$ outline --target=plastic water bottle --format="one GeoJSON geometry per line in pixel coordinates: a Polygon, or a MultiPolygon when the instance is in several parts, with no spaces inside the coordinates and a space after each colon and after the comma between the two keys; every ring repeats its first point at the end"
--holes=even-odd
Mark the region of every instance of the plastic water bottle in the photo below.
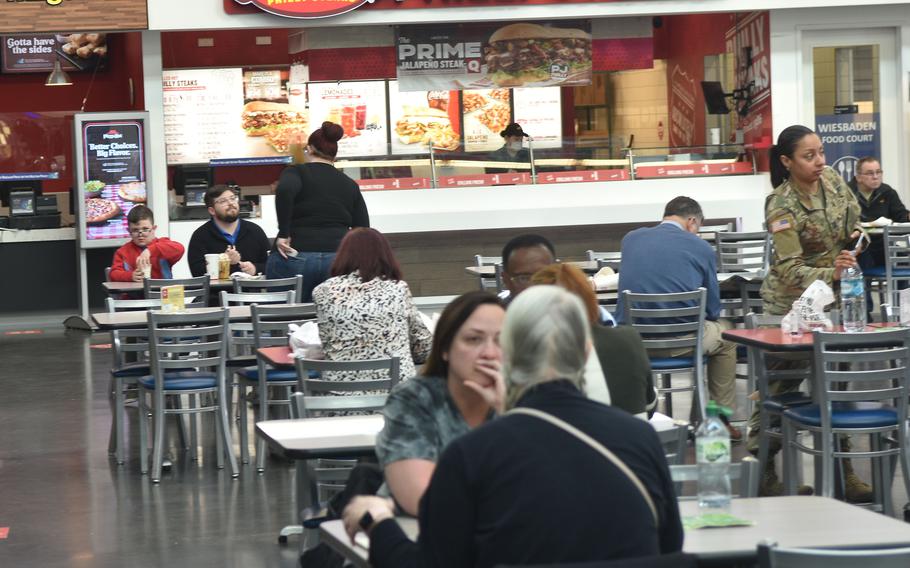
{"type": "Polygon", "coordinates": [[[862,332],[866,326],[866,312],[863,273],[857,264],[856,266],[842,269],[840,279],[840,292],[842,321],[845,332],[862,332]]]}
{"type": "Polygon", "coordinates": [[[699,506],[706,513],[708,509],[723,510],[730,508],[731,490],[729,473],[730,457],[730,438],[728,430],[719,417],[721,409],[714,401],[709,401],[706,411],[707,416],[696,432],[696,457],[698,477],[697,484],[697,494],[699,506]]]}

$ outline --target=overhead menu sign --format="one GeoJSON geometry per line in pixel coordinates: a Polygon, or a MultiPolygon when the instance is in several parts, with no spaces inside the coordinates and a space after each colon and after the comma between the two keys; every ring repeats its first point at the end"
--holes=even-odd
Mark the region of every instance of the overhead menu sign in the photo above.
{"type": "Polygon", "coordinates": [[[399,26],[396,35],[397,75],[401,91],[480,89],[498,87],[580,86],[590,84],[592,69],[590,21],[569,21],[553,23],[531,23],[416,26],[399,26]]]}
{"type": "Polygon", "coordinates": [[[521,125],[524,132],[533,138],[533,145],[534,149],[558,148],[562,147],[562,120],[561,89],[556,87],[533,89],[514,89],[514,103],[515,121],[521,125]]]}
{"type": "Polygon", "coordinates": [[[326,121],[341,125],[344,131],[344,136],[338,143],[338,157],[371,156],[385,156],[388,152],[386,110],[386,94],[384,81],[361,81],[363,82],[309,83],[310,115],[314,129],[326,121]]]}

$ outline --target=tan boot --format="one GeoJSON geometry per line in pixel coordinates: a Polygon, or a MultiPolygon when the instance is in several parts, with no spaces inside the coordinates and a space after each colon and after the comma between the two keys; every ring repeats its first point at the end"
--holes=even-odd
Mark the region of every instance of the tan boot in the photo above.
{"type": "Polygon", "coordinates": [[[874,496],[872,487],[858,476],[853,469],[851,460],[845,459],[843,463],[843,468],[845,495],[846,500],[851,503],[868,503],[872,501],[874,496]]]}
{"type": "MultiPolygon", "coordinates": [[[[765,497],[782,496],[784,492],[784,488],[783,484],[779,479],[776,472],[773,459],[770,459],[762,475],[759,487],[759,497],[765,497]]],[[[813,495],[814,491],[812,487],[808,485],[800,485],[797,489],[797,494],[801,496],[806,496],[813,495]]]]}

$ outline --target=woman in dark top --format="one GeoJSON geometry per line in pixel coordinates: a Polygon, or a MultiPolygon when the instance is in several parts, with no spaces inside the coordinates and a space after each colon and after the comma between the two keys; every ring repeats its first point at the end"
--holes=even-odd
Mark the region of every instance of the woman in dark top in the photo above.
{"type": "MultiPolygon", "coordinates": [[[[516,298],[508,309],[501,337],[507,406],[521,412],[540,411],[567,423],[607,448],[633,472],[631,477],[583,440],[544,419],[511,411],[453,441],[440,457],[420,506],[418,543],[409,541],[395,520],[387,499],[359,496],[343,511],[344,526],[351,536],[361,529],[370,533],[370,563],[374,568],[419,566],[465,568],[597,561],[651,556],[681,550],[683,538],[676,497],[661,445],[653,427],[623,411],[588,399],[581,390],[590,339],[588,319],[580,300],[559,287],[535,285],[516,298]]],[[[484,391],[492,399],[499,380],[484,391]]]]}
{"type": "Polygon", "coordinates": [[[288,167],[281,173],[276,192],[276,209],[279,230],[274,249],[268,260],[266,273],[268,278],[282,278],[303,274],[303,302],[312,302],[312,289],[329,277],[329,271],[340,241],[351,227],[369,227],[369,214],[357,183],[334,167],[338,144],[344,133],[342,127],[330,122],[326,122],[311,134],[305,149],[305,163],[288,167]]]}

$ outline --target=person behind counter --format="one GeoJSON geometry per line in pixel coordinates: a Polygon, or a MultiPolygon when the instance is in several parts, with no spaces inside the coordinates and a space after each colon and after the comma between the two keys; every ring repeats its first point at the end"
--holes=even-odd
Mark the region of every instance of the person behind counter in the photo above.
{"type": "MultiPolygon", "coordinates": [[[[512,123],[499,133],[504,141],[503,146],[489,155],[490,161],[507,162],[530,162],[530,152],[523,145],[524,139],[528,137],[519,123],[512,123]]],[[[505,169],[488,169],[486,173],[503,173],[517,170],[505,169]]]]}
{"type": "Polygon", "coordinates": [[[360,496],[352,500],[343,512],[344,527],[352,538],[360,529],[370,534],[369,560],[372,567],[490,567],[502,565],[529,565],[630,559],[680,551],[684,540],[677,500],[662,446],[651,425],[622,411],[589,399],[583,394],[585,364],[591,347],[588,318],[580,299],[556,286],[537,285],[525,291],[508,307],[501,336],[503,354],[502,377],[482,391],[491,403],[505,394],[506,407],[513,409],[452,441],[440,456],[419,507],[419,542],[410,542],[393,517],[393,509],[387,498],[360,496]],[[604,458],[605,451],[607,447],[617,460],[604,458]]]}
{"type": "Polygon", "coordinates": [[[153,211],[144,205],[135,205],[127,215],[128,227],[131,240],[115,251],[109,277],[112,281],[141,282],[147,275],[152,278],[172,278],[171,268],[184,254],[184,245],[166,238],[156,238],[155,232],[157,227],[154,222],[153,211]]]}
{"type": "Polygon", "coordinates": [[[230,272],[242,272],[252,275],[264,272],[269,253],[269,242],[263,230],[256,224],[239,218],[239,197],[228,185],[215,185],[206,192],[204,199],[211,219],[195,230],[191,237],[188,248],[188,262],[191,273],[195,277],[206,274],[205,255],[226,253],[231,264],[230,272]]]}
{"type": "Polygon", "coordinates": [[[357,183],[334,167],[334,162],[338,149],[338,141],[345,135],[342,126],[329,122],[325,122],[311,134],[304,150],[304,164],[295,164],[285,169],[281,174],[276,191],[276,209],[279,230],[274,249],[267,262],[266,271],[268,278],[283,278],[303,274],[303,302],[312,302],[312,290],[329,277],[329,271],[341,240],[352,227],[370,227],[368,210],[357,183]]]}

